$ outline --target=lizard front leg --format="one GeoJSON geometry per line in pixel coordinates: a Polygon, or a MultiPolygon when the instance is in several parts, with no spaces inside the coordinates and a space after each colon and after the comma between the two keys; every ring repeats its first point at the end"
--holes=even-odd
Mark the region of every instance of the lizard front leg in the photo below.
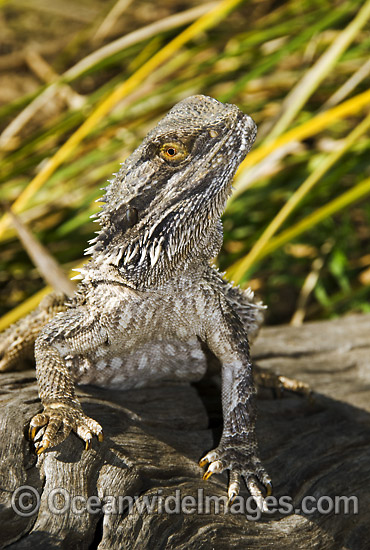
{"type": "Polygon", "coordinates": [[[226,301],[221,299],[221,306],[217,316],[216,326],[209,327],[206,339],[207,344],[211,350],[220,360],[222,364],[222,396],[223,418],[223,433],[218,447],[207,454],[200,462],[201,466],[209,464],[203,479],[207,479],[214,473],[219,473],[229,469],[229,485],[228,490],[229,502],[239,493],[241,476],[245,481],[248,489],[259,505],[263,508],[263,496],[258,481],[266,487],[267,494],[271,494],[272,485],[271,480],[258,457],[258,450],[255,429],[256,414],[255,387],[253,382],[252,371],[247,335],[239,318],[226,301]]]}
{"type": "Polygon", "coordinates": [[[104,345],[107,339],[106,331],[102,328],[97,319],[89,318],[89,314],[82,309],[77,307],[55,317],[42,331],[36,341],[35,347],[36,369],[39,388],[39,394],[44,408],[43,412],[33,417],[30,423],[30,438],[34,441],[37,431],[41,428],[41,436],[35,444],[38,454],[42,453],[46,448],[55,446],[61,442],[73,431],[85,441],[87,450],[90,446],[94,434],[101,442],[103,438],[102,427],[94,420],[85,415],[75,393],[73,377],[67,366],[67,358],[76,355],[82,356],[100,345],[104,345]]]}

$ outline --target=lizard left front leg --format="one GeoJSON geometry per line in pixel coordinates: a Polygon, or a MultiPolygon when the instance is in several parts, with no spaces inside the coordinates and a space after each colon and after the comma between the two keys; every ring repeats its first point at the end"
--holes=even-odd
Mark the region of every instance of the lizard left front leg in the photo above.
{"type": "Polygon", "coordinates": [[[229,469],[229,484],[228,491],[229,501],[232,501],[239,492],[240,486],[240,479],[243,478],[251,494],[263,509],[263,495],[258,482],[266,487],[267,495],[271,494],[272,485],[271,480],[258,457],[258,451],[255,431],[256,409],[255,396],[256,392],[252,376],[252,370],[247,335],[239,318],[226,302],[222,302],[217,323],[208,329],[207,344],[211,350],[222,362],[222,396],[223,418],[223,433],[218,447],[207,454],[200,462],[201,466],[209,464],[203,479],[207,479],[214,473],[219,473],[229,469]]]}
{"type": "Polygon", "coordinates": [[[100,318],[86,308],[81,307],[76,309],[72,308],[57,316],[44,327],[37,339],[35,346],[36,368],[40,397],[44,408],[43,412],[36,415],[31,419],[29,433],[32,440],[36,440],[35,444],[38,455],[48,448],[59,444],[73,431],[85,441],[86,449],[90,448],[93,435],[97,436],[100,442],[104,439],[101,426],[95,420],[88,417],[83,411],[80,403],[75,393],[73,374],[69,368],[67,359],[77,355],[83,357],[97,347],[104,346],[108,339],[106,330],[100,323],[100,318]],[[35,436],[40,429],[41,439],[35,436]]]}

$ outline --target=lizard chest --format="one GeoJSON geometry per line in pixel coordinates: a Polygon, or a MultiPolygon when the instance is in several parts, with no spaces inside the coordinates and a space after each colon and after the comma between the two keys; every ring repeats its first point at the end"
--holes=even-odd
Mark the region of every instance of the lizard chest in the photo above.
{"type": "Polygon", "coordinates": [[[199,380],[204,374],[206,367],[206,360],[201,347],[199,336],[201,332],[201,319],[204,312],[200,300],[196,298],[193,292],[175,292],[168,289],[160,293],[143,293],[139,295],[131,293],[111,293],[97,306],[91,303],[89,307],[98,309],[101,313],[98,321],[107,336],[105,344],[94,347],[86,354],[71,354],[67,361],[77,383],[87,384],[91,383],[100,386],[130,388],[159,382],[164,379],[187,381],[199,380]]]}

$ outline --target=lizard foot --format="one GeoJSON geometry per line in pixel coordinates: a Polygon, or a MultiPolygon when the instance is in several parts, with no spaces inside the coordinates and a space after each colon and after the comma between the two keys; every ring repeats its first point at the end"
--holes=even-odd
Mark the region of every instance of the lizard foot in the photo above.
{"type": "Polygon", "coordinates": [[[272,494],[272,481],[251,447],[239,444],[236,448],[232,441],[229,442],[225,441],[215,449],[211,451],[200,460],[199,464],[201,467],[208,465],[207,469],[202,478],[206,481],[213,473],[220,473],[229,469],[228,503],[231,503],[239,493],[240,489],[240,480],[243,478],[250,493],[256,502],[257,506],[264,512],[267,508],[263,494],[258,484],[258,482],[266,488],[266,497],[272,494]]]}
{"type": "Polygon", "coordinates": [[[309,385],[299,380],[280,375],[264,370],[255,368],[254,376],[255,382],[258,386],[271,389],[276,393],[277,397],[281,397],[284,391],[289,391],[303,396],[309,399],[310,401],[313,400],[312,390],[309,385]]]}
{"type": "Polygon", "coordinates": [[[43,453],[47,448],[56,446],[63,441],[73,431],[84,441],[86,450],[91,448],[91,444],[93,435],[97,435],[99,442],[103,441],[103,430],[99,423],[85,415],[80,408],[69,405],[58,403],[54,403],[46,406],[43,412],[34,416],[30,422],[29,431],[29,436],[35,445],[37,454],[43,453]]]}

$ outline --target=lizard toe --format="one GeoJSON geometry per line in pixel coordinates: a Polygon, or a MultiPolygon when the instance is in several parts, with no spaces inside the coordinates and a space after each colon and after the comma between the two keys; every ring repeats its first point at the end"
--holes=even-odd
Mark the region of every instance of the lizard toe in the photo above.
{"type": "Polygon", "coordinates": [[[262,491],[258,484],[266,488],[266,496],[270,495],[272,491],[272,485],[271,480],[258,457],[256,455],[253,448],[242,445],[232,445],[226,441],[224,445],[220,445],[215,450],[211,451],[200,461],[200,465],[204,466],[208,464],[208,468],[204,474],[203,479],[208,480],[213,473],[220,473],[229,469],[228,502],[231,503],[239,493],[241,484],[241,479],[243,478],[250,493],[262,511],[266,511],[266,505],[262,491]]]}
{"type": "Polygon", "coordinates": [[[47,414],[43,413],[39,413],[32,418],[29,425],[29,440],[34,441],[37,433],[39,432],[40,428],[44,427],[48,424],[49,420],[49,416],[47,414]]]}
{"type": "Polygon", "coordinates": [[[29,431],[30,439],[34,441],[37,454],[40,454],[48,448],[54,447],[65,440],[72,430],[85,442],[86,449],[90,449],[93,436],[96,435],[99,441],[103,441],[103,430],[99,423],[85,415],[81,409],[62,404],[51,404],[46,406],[44,411],[31,419],[29,431]],[[37,433],[42,430],[42,437],[37,433]]]}

